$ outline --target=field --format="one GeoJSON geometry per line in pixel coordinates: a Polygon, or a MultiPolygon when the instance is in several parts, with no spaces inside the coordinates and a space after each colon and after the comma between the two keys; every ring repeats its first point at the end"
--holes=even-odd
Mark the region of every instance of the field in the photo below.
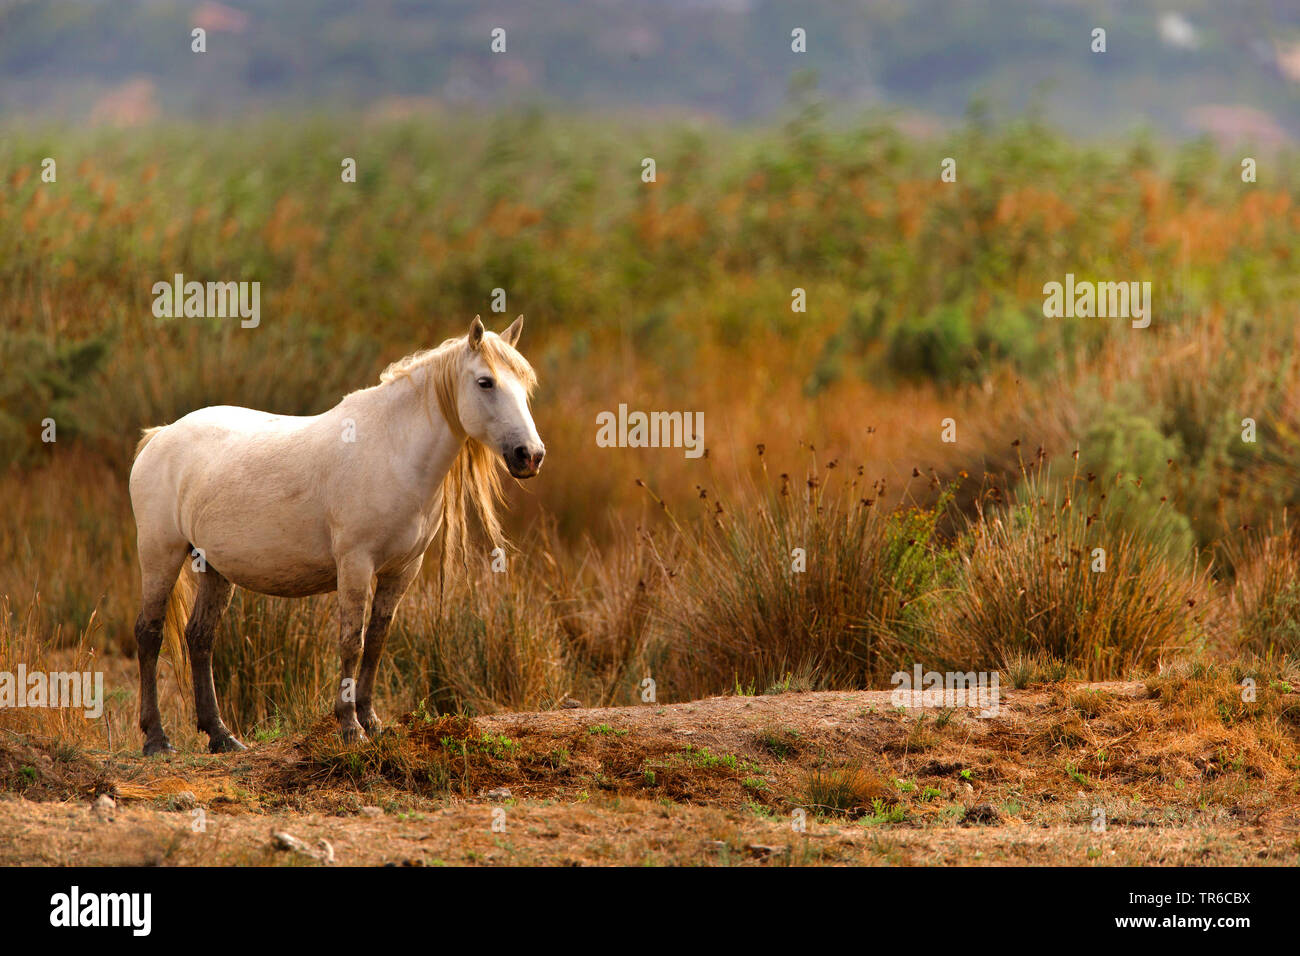
{"type": "Polygon", "coordinates": [[[672,116],[637,122],[523,110],[481,120],[395,107],[350,118],[82,131],[15,129],[0,144],[0,668],[104,672],[103,716],[45,708],[0,712],[0,862],[321,862],[310,854],[270,849],[272,829],[330,842],[340,862],[503,863],[1288,863],[1300,857],[1300,533],[1289,514],[1300,495],[1296,156],[1259,154],[1253,182],[1235,154],[1144,139],[1084,145],[1033,119],[996,127],[978,113],[942,138],[906,134],[884,117],[831,121],[808,94],[777,124],[749,129],[672,116]],[[392,733],[346,749],[324,723],[338,667],[333,596],[295,601],[238,593],[216,640],[216,682],[225,720],[251,751],[209,758],[194,724],[187,664],[164,650],[162,715],[179,755],[141,758],[132,627],[140,592],[126,479],[139,431],[207,405],[238,404],[290,414],[320,413],[404,354],[462,333],[476,313],[496,329],[525,314],[522,348],[541,378],[532,409],[549,452],[542,475],[509,491],[507,571],[494,572],[488,539],[443,578],[431,560],[395,620],[376,701],[392,733]],[[1004,713],[984,720],[958,708],[895,708],[890,675],[922,669],[1000,674],[1004,713]],[[597,446],[596,415],[619,407],[703,413],[706,454],[597,446]],[[261,282],[261,322],[155,317],[152,287],[180,273],[188,279],[261,282]],[[1044,283],[1150,281],[1153,319],[1044,317],[1044,283]],[[42,182],[42,158],[57,157],[57,182],[42,182]],[[940,180],[942,158],[956,157],[957,182],[940,180]],[[506,834],[490,829],[492,807],[505,808],[506,834]]]}
{"type": "Polygon", "coordinates": [[[1300,845],[1300,814],[1286,768],[1295,766],[1294,693],[1267,692],[1259,709],[1242,706],[1236,688],[1219,674],[1188,671],[1143,682],[1114,682],[1009,692],[994,720],[944,708],[897,709],[883,690],[718,697],[677,705],[498,714],[481,718],[417,716],[366,748],[341,746],[330,719],[299,735],[223,759],[189,756],[161,761],[105,752],[9,751],[0,772],[34,799],[8,800],[0,824],[0,863],[63,865],[905,865],[1293,865],[1300,845]]]}

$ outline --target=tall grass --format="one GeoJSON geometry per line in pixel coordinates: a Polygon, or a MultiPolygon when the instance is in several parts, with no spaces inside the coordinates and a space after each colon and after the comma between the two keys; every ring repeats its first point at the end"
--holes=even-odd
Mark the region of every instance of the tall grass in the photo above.
{"type": "Polygon", "coordinates": [[[44,640],[55,646],[76,640],[94,616],[108,646],[132,650],[131,626],[136,608],[132,585],[138,589],[134,535],[126,503],[125,475],[75,443],[68,442],[37,467],[0,476],[3,504],[0,508],[0,596],[7,596],[14,608],[34,607],[37,617],[32,623],[44,640]]]}
{"type": "Polygon", "coordinates": [[[1237,613],[1236,649],[1245,654],[1293,666],[1300,665],[1300,532],[1284,515],[1279,530],[1251,532],[1244,544],[1237,544],[1236,574],[1231,594],[1237,613]]]}
{"type": "Polygon", "coordinates": [[[931,642],[929,615],[940,591],[952,583],[953,559],[934,534],[941,507],[892,510],[880,502],[884,481],[868,484],[861,470],[840,480],[837,461],[817,469],[815,462],[806,475],[768,477],[753,491],[713,501],[706,489],[699,493],[709,517],[682,537],[682,560],[670,568],[659,609],[660,625],[675,652],[671,672],[687,682],[686,695],[695,697],[727,686],[762,691],[796,678],[807,688],[855,687],[880,681],[931,642]]]}
{"type": "Polygon", "coordinates": [[[1192,559],[1172,559],[1165,544],[1145,531],[1113,520],[1131,489],[1122,478],[1096,486],[1077,474],[1072,481],[1051,482],[1035,467],[1006,503],[991,503],[972,523],[962,553],[962,582],[943,607],[948,631],[957,645],[969,648],[965,656],[978,666],[1014,672],[1029,663],[1045,669],[1059,664],[1076,677],[1094,680],[1120,679],[1156,670],[1161,663],[1205,646],[1220,624],[1209,574],[1192,559]]]}
{"type": "Polygon", "coordinates": [[[23,734],[64,742],[92,742],[101,747],[111,744],[111,722],[86,716],[92,702],[83,699],[84,707],[25,706],[30,685],[19,684],[20,665],[27,676],[57,672],[93,673],[98,670],[94,648],[94,634],[101,627],[98,617],[92,614],[83,631],[65,642],[70,649],[63,653],[53,652],[49,642],[44,639],[38,623],[41,613],[40,601],[33,600],[20,610],[14,609],[7,597],[0,595],[0,674],[5,675],[10,691],[17,696],[0,711],[4,716],[0,729],[9,734],[23,734]]]}

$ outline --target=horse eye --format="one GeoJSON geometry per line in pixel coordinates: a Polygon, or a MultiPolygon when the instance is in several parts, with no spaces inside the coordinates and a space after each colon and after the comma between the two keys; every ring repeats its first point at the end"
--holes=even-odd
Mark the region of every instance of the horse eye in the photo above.
{"type": "Polygon", "coordinates": [[[491,389],[494,385],[493,379],[489,377],[482,377],[477,380],[477,384],[484,389],[491,389]]]}

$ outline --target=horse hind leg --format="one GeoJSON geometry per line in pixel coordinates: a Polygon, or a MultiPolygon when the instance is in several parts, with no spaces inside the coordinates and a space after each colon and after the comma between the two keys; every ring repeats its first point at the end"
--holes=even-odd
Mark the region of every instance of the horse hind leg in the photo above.
{"type": "Polygon", "coordinates": [[[199,576],[199,588],[194,608],[186,628],[186,638],[190,653],[198,728],[209,735],[209,751],[213,753],[233,752],[247,749],[232,734],[220,717],[212,670],[212,649],[217,628],[231,598],[232,584],[209,565],[199,576]]]}
{"type": "Polygon", "coordinates": [[[139,725],[145,737],[143,751],[146,756],[170,752],[174,750],[162,726],[157,689],[157,661],[164,638],[164,627],[169,599],[186,552],[183,542],[173,547],[141,548],[142,584],[142,605],[135,624],[135,634],[140,682],[140,708],[139,725]]]}

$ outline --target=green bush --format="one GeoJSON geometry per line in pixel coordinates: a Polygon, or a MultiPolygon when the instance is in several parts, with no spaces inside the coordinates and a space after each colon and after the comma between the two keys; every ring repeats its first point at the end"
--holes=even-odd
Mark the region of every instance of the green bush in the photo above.
{"type": "Polygon", "coordinates": [[[941,305],[915,320],[903,323],[893,329],[887,340],[885,359],[887,370],[900,377],[930,380],[946,386],[980,381],[1001,362],[1019,369],[1032,369],[1042,358],[1043,323],[1024,308],[1000,307],[977,318],[968,304],[941,305]]]}
{"type": "Polygon", "coordinates": [[[1186,560],[1192,553],[1197,543],[1190,522],[1171,499],[1172,485],[1168,478],[1172,462],[1177,463],[1184,458],[1180,440],[1164,434],[1151,418],[1108,405],[1099,414],[1080,442],[1080,465],[1084,471],[1094,473],[1100,488],[1113,484],[1123,487],[1122,493],[1108,495],[1111,521],[1141,535],[1170,557],[1186,560]]]}

